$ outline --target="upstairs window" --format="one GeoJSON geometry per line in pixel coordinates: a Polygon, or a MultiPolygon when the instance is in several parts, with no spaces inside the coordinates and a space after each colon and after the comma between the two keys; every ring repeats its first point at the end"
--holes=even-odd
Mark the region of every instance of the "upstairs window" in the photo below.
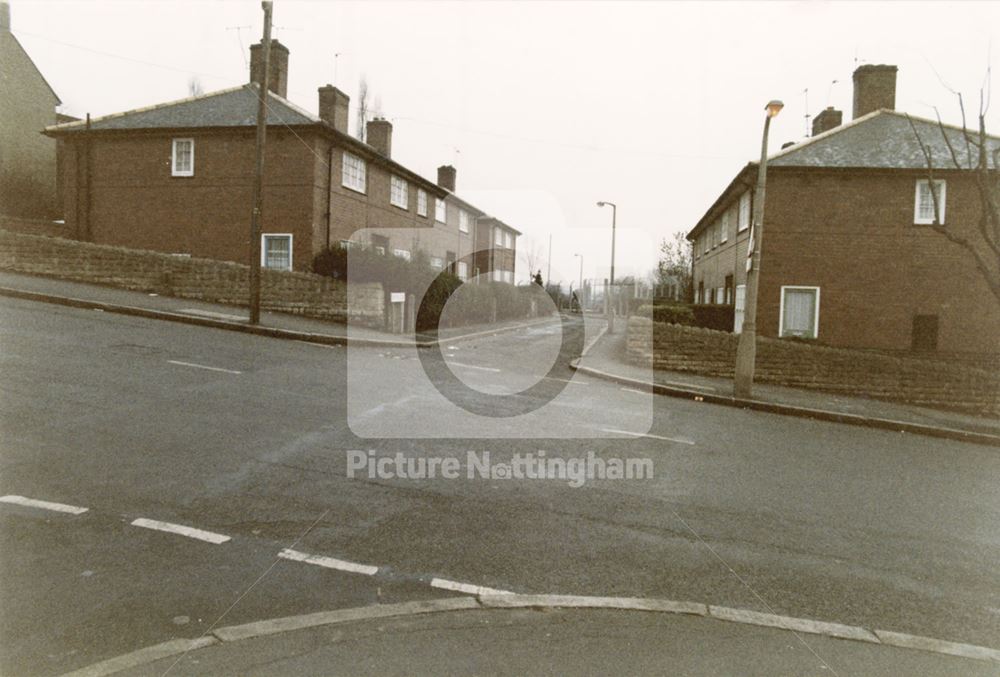
{"type": "Polygon", "coordinates": [[[724,243],[728,240],[728,236],[730,228],[730,212],[728,209],[723,215],[721,220],[720,243],[724,243]]]}
{"type": "Polygon", "coordinates": [[[936,193],[941,226],[945,223],[945,208],[946,184],[944,180],[934,180],[933,185],[933,195],[931,182],[919,179],[916,183],[916,189],[914,219],[914,224],[933,224],[935,220],[935,212],[934,195],[936,193]]]}
{"type": "Polygon", "coordinates": [[[423,189],[418,189],[417,194],[417,214],[420,216],[427,216],[427,194],[423,189]]]}
{"type": "Polygon", "coordinates": [[[172,144],[172,176],[194,176],[194,140],[190,138],[173,139],[172,144]]]}
{"type": "Polygon", "coordinates": [[[464,233],[469,233],[470,229],[470,216],[468,212],[463,209],[459,209],[459,230],[464,233]]]}
{"type": "Polygon", "coordinates": [[[408,187],[406,181],[396,176],[391,176],[390,197],[390,203],[395,206],[399,207],[403,209],[408,209],[408,187]]]}
{"type": "Polygon", "coordinates": [[[513,238],[511,232],[504,232],[504,244],[505,248],[509,249],[513,249],[513,238]]]}
{"type": "Polygon", "coordinates": [[[497,247],[503,247],[503,231],[498,227],[494,227],[494,245],[497,247]]]}
{"type": "Polygon", "coordinates": [[[393,255],[404,260],[409,261],[411,260],[411,254],[409,250],[404,249],[400,248],[393,249],[393,255]]]}
{"type": "Polygon", "coordinates": [[[435,198],[435,221],[442,223],[446,223],[446,202],[442,199],[435,198]]]}
{"type": "Polygon", "coordinates": [[[345,152],[343,155],[342,166],[342,185],[352,190],[363,193],[366,191],[366,164],[364,160],[354,155],[345,152]]]}
{"type": "Polygon", "coordinates": [[[738,232],[741,232],[749,228],[751,212],[750,205],[750,192],[748,191],[740,196],[738,208],[738,232]]]}

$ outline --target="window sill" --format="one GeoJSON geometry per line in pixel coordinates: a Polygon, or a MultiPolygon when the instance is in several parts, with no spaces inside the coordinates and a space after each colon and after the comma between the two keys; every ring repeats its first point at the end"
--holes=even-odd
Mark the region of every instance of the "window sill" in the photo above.
{"type": "Polygon", "coordinates": [[[398,204],[394,203],[390,203],[392,207],[394,207],[403,211],[407,211],[408,213],[408,206],[402,206],[398,204]]]}
{"type": "Polygon", "coordinates": [[[342,188],[343,187],[351,191],[362,195],[366,195],[366,191],[365,190],[361,190],[355,187],[346,184],[342,184],[342,188]]]}

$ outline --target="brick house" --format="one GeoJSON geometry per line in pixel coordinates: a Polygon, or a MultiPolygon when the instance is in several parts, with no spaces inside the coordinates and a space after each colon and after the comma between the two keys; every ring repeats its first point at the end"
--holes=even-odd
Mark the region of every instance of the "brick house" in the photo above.
{"type": "MultiPolygon", "coordinates": [[[[78,240],[245,263],[250,255],[249,228],[254,169],[258,71],[262,66],[261,44],[251,46],[250,84],[81,122],[49,126],[45,133],[60,140],[66,149],[64,194],[67,228],[78,240]]],[[[461,259],[472,254],[477,218],[484,214],[454,195],[455,169],[442,166],[437,184],[392,160],[392,124],[379,118],[367,123],[367,144],[348,134],[349,96],[329,84],[318,89],[318,117],[287,101],[289,49],[276,40],[272,42],[268,94],[261,260],[265,267],[310,271],[315,255],[327,247],[359,242],[358,230],[369,229],[366,244],[407,259],[422,249],[436,266],[450,265],[463,278],[473,272],[461,259]],[[388,235],[373,234],[380,228],[388,235]]]]}
{"type": "MultiPolygon", "coordinates": [[[[954,169],[938,123],[894,112],[896,67],[863,65],[854,72],[854,120],[843,125],[841,112],[828,108],[813,120],[813,136],[769,156],[759,286],[757,328],[763,336],[813,338],[826,345],[869,349],[997,356],[1000,352],[1000,307],[975,266],[972,255],[929,227],[935,214],[925,159],[913,130],[931,150],[944,225],[986,247],[976,227],[981,211],[974,177],[954,169]]],[[[693,282],[696,302],[735,304],[735,332],[740,330],[746,275],[747,246],[758,164],[750,162],[733,179],[686,237],[693,245],[693,282]]],[[[944,128],[964,165],[966,149],[960,128],[944,128]]],[[[1000,147],[1000,139],[990,138],[995,147],[1000,147]]]]}
{"type": "Polygon", "coordinates": [[[43,128],[58,123],[56,107],[62,103],[15,36],[11,32],[10,5],[6,2],[0,2],[0,125],[0,215],[28,218],[52,219],[62,213],[57,193],[57,160],[56,141],[39,133],[43,128]]]}

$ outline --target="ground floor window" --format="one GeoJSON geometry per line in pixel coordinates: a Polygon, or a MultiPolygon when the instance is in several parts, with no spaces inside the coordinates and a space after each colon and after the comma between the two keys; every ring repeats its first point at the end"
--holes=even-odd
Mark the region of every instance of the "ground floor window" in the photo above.
{"type": "Polygon", "coordinates": [[[462,261],[457,263],[457,270],[456,275],[462,280],[466,280],[468,276],[468,266],[467,262],[462,261]]]}
{"type": "Polygon", "coordinates": [[[292,242],[293,236],[289,234],[263,234],[261,245],[261,265],[265,268],[280,270],[292,270],[292,242]]]}
{"type": "Polygon", "coordinates": [[[816,338],[818,333],[820,287],[788,286],[782,286],[781,291],[780,322],[780,336],[785,337],[816,338]]]}
{"type": "Polygon", "coordinates": [[[746,285],[737,285],[735,289],[734,310],[734,333],[741,334],[745,310],[746,285]]]}

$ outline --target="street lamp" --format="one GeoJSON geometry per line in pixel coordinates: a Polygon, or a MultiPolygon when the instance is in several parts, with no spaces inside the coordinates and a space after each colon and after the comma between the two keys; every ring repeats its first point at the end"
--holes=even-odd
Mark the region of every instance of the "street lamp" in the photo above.
{"type": "Polygon", "coordinates": [[[580,261],[579,286],[579,291],[580,295],[579,299],[579,303],[581,315],[583,314],[583,304],[584,300],[583,293],[583,254],[574,254],[574,257],[579,257],[580,261]]]}
{"type": "MultiPolygon", "coordinates": [[[[600,201],[596,203],[598,207],[611,206],[613,211],[612,220],[611,266],[610,273],[610,282],[608,292],[610,295],[614,287],[615,249],[616,214],[617,208],[615,203],[600,201]]],[[[614,301],[606,296],[606,302],[608,302],[608,333],[614,333],[614,301]]]]}
{"type": "Polygon", "coordinates": [[[752,220],[748,244],[746,289],[744,313],[744,317],[736,354],[734,385],[734,396],[741,398],[751,398],[754,374],[756,345],[756,316],[763,227],[767,163],[768,134],[771,119],[777,115],[783,107],[783,102],[774,99],[765,106],[766,114],[764,125],[756,191],[754,197],[752,220]]]}

